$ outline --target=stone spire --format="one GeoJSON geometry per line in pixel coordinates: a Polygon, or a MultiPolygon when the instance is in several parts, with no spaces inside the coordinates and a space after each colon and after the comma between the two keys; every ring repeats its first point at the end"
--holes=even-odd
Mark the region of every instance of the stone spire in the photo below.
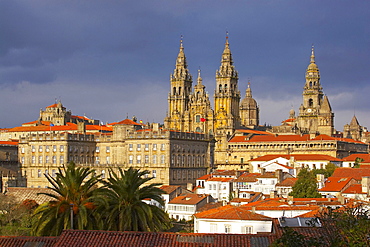
{"type": "Polygon", "coordinates": [[[176,61],[176,65],[174,71],[174,72],[171,76],[171,80],[191,80],[192,78],[187,67],[187,63],[186,58],[184,51],[182,35],[181,37],[180,44],[180,48],[176,61]]]}
{"type": "Polygon", "coordinates": [[[320,76],[319,69],[316,63],[315,64],[314,46],[312,46],[310,59],[310,63],[307,68],[306,73],[306,83],[305,88],[310,89],[316,89],[320,90],[322,89],[320,85],[320,76]]]}
{"type": "Polygon", "coordinates": [[[228,32],[226,38],[225,47],[222,56],[221,63],[220,67],[218,71],[216,71],[216,77],[228,77],[237,78],[238,76],[238,74],[233,64],[233,61],[231,52],[229,47],[228,32]]]}

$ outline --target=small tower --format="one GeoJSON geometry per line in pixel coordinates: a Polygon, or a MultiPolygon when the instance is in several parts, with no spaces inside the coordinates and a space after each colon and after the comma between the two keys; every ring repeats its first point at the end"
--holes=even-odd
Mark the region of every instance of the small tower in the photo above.
{"type": "Polygon", "coordinates": [[[179,130],[183,131],[184,127],[183,122],[184,113],[188,110],[189,98],[192,88],[192,77],[188,70],[187,65],[186,57],[184,51],[183,42],[181,37],[180,44],[180,50],[177,57],[176,61],[176,65],[173,74],[170,75],[171,90],[168,96],[168,104],[169,108],[165,120],[164,120],[166,128],[179,130]]]}
{"type": "Polygon", "coordinates": [[[254,128],[258,126],[259,124],[259,108],[255,99],[252,98],[252,92],[250,86],[250,82],[248,82],[248,86],[246,90],[245,98],[241,101],[240,109],[241,125],[242,125],[249,128],[254,128]]]}
{"type": "Polygon", "coordinates": [[[298,121],[298,126],[302,134],[303,133],[309,133],[313,135],[319,134],[323,134],[332,135],[334,131],[334,118],[328,98],[324,95],[320,81],[320,75],[318,66],[315,62],[314,47],[312,47],[310,61],[310,63],[307,68],[305,78],[306,80],[303,93],[302,92],[303,101],[299,109],[298,121]]]}
{"type": "Polygon", "coordinates": [[[202,82],[201,74],[199,68],[198,73],[197,83],[194,87],[194,92],[190,95],[189,110],[189,121],[188,125],[190,126],[190,131],[192,131],[213,134],[213,111],[210,103],[209,96],[205,90],[205,87],[202,82]]]}
{"type": "Polygon", "coordinates": [[[362,129],[364,129],[360,125],[358,121],[356,116],[354,115],[350,123],[351,124],[347,124],[344,126],[343,135],[344,138],[350,138],[359,141],[361,141],[363,132],[362,129]]]}
{"type": "Polygon", "coordinates": [[[214,97],[215,129],[223,129],[224,132],[231,134],[234,130],[236,128],[240,126],[239,104],[240,104],[240,93],[238,89],[238,73],[233,65],[233,61],[231,52],[229,46],[229,41],[227,35],[224,50],[222,56],[220,68],[216,72],[216,87],[214,97]]]}

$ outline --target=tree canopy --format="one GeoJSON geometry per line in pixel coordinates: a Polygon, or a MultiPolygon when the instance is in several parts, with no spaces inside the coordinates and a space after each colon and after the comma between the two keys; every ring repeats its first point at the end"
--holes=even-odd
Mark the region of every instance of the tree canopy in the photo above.
{"type": "Polygon", "coordinates": [[[297,177],[299,178],[291,190],[293,191],[288,194],[296,198],[322,198],[321,194],[317,191],[317,187],[316,180],[314,173],[308,170],[308,168],[302,168],[297,177]]]}

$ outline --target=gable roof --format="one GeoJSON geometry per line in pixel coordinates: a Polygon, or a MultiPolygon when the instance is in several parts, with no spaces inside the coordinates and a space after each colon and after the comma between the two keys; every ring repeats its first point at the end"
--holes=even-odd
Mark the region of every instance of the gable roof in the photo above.
{"type": "Polygon", "coordinates": [[[3,247],[13,247],[17,246],[30,247],[36,246],[34,247],[53,247],[56,242],[57,242],[58,238],[59,237],[40,237],[20,236],[0,236],[0,246],[3,247]]]}
{"type": "Polygon", "coordinates": [[[159,188],[162,189],[165,193],[166,194],[170,194],[175,191],[182,186],[167,185],[163,185],[159,188]]]}
{"type": "Polygon", "coordinates": [[[293,157],[295,161],[307,161],[311,160],[312,161],[341,161],[341,159],[332,156],[320,154],[293,154],[289,155],[285,154],[273,154],[271,155],[266,155],[250,160],[251,161],[268,161],[279,158],[284,158],[288,160],[292,159],[293,157]]]}
{"type": "Polygon", "coordinates": [[[342,192],[342,194],[367,194],[367,193],[362,191],[362,185],[360,184],[353,184],[351,185],[342,192]]]}
{"type": "Polygon", "coordinates": [[[199,218],[216,219],[237,220],[251,220],[265,221],[269,221],[273,220],[269,217],[259,214],[251,212],[249,209],[243,207],[237,206],[227,205],[225,206],[216,208],[205,211],[195,214],[194,213],[194,217],[199,218]]]}
{"type": "Polygon", "coordinates": [[[339,167],[334,170],[334,172],[331,177],[340,177],[338,178],[347,177],[352,177],[357,180],[361,180],[363,178],[361,177],[370,176],[370,167],[368,168],[355,168],[339,167]]]}
{"type": "Polygon", "coordinates": [[[209,195],[205,194],[183,194],[185,195],[181,195],[171,200],[168,204],[182,204],[195,205],[206,199],[209,195]]]}
{"type": "Polygon", "coordinates": [[[287,178],[281,182],[276,184],[275,186],[278,187],[278,186],[281,187],[293,187],[297,181],[299,179],[297,178],[287,178]]]}
{"type": "Polygon", "coordinates": [[[325,184],[326,185],[322,188],[318,190],[324,192],[326,191],[339,192],[343,190],[348,184],[353,179],[350,177],[330,177],[326,180],[325,184]]]}
{"type": "Polygon", "coordinates": [[[222,247],[227,246],[231,247],[235,246],[252,247],[267,247],[277,238],[276,234],[212,234],[190,233],[153,232],[121,232],[89,230],[64,230],[54,246],[57,247],[63,247],[76,246],[81,247],[104,246],[125,246],[132,247],[136,246],[167,247],[222,247]]]}
{"type": "Polygon", "coordinates": [[[364,160],[366,160],[370,159],[370,154],[352,154],[342,159],[344,161],[353,161],[353,162],[357,159],[355,158],[360,158],[364,160]]]}
{"type": "Polygon", "coordinates": [[[54,193],[51,189],[45,188],[36,188],[16,187],[8,187],[6,195],[9,196],[13,196],[17,201],[22,202],[27,199],[34,200],[39,204],[53,200],[53,198],[46,195],[38,195],[38,193],[49,193],[54,194],[54,193]]]}

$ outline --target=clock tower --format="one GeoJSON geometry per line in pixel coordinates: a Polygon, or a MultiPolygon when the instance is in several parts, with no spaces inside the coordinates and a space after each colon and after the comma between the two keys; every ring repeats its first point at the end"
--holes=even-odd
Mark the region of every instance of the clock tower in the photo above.
{"type": "Polygon", "coordinates": [[[310,62],[306,71],[305,79],[305,83],[304,90],[302,94],[303,98],[303,101],[299,109],[299,115],[297,120],[299,129],[301,133],[309,133],[313,135],[324,134],[331,136],[334,131],[334,115],[332,112],[330,104],[327,96],[324,96],[320,82],[320,75],[318,66],[315,62],[314,47],[312,47],[310,62]]]}

